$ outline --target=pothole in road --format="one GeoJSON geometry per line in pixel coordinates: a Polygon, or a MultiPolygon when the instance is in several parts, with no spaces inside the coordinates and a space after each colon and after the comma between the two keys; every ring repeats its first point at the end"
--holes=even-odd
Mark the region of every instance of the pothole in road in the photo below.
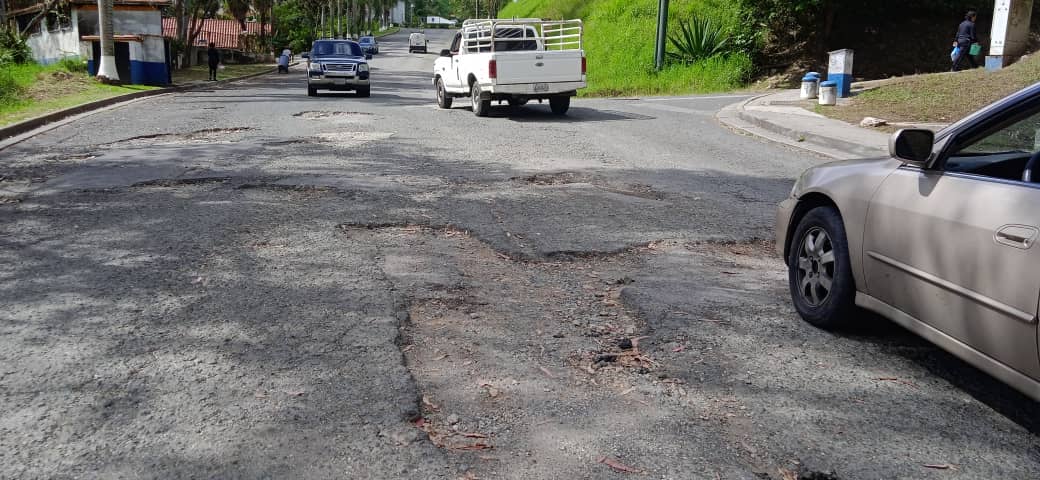
{"type": "MultiPolygon", "coordinates": [[[[403,224],[346,224],[339,227],[353,242],[380,245],[380,270],[407,300],[407,318],[399,344],[419,388],[421,417],[413,426],[426,433],[434,444],[472,463],[475,473],[487,478],[583,477],[594,467],[609,472],[611,467],[595,464],[596,459],[615,451],[618,428],[634,428],[654,441],[626,451],[625,463],[640,470],[676,471],[678,467],[668,462],[650,463],[666,449],[687,441],[675,424],[693,416],[697,431],[710,432],[711,443],[698,447],[726,453],[712,458],[720,464],[741,465],[749,463],[732,442],[746,441],[730,432],[743,405],[732,402],[718,407],[716,389],[700,390],[673,376],[674,360],[683,350],[667,340],[641,336],[647,331],[642,314],[629,309],[622,292],[633,284],[631,272],[647,268],[643,263],[659,254],[688,254],[682,241],[657,242],[607,257],[561,262],[524,262],[507,257],[462,229],[403,224]]],[[[689,343],[691,349],[700,355],[699,344],[689,343]]]]}
{"type": "Polygon", "coordinates": [[[205,129],[184,133],[163,133],[137,136],[100,145],[105,147],[126,146],[174,145],[212,143],[228,143],[240,140],[236,135],[254,129],[250,127],[239,127],[235,128],[223,128],[205,129]]]}
{"type": "Polygon", "coordinates": [[[292,115],[298,118],[310,120],[318,120],[330,118],[357,117],[365,117],[370,116],[373,114],[362,112],[325,111],[304,111],[292,115]]]}
{"type": "Polygon", "coordinates": [[[514,177],[513,180],[518,180],[528,184],[542,186],[554,186],[578,184],[588,184],[605,191],[622,195],[652,200],[661,200],[665,199],[665,194],[654,189],[650,185],[637,183],[623,183],[611,181],[602,177],[572,172],[560,172],[556,173],[537,174],[521,177],[514,177]]]}
{"type": "Polygon", "coordinates": [[[355,148],[370,143],[389,139],[395,134],[391,132],[329,132],[316,135],[320,142],[326,144],[341,148],[355,148]]]}
{"type": "Polygon", "coordinates": [[[168,179],[157,179],[140,182],[133,184],[132,187],[172,187],[211,184],[222,184],[231,181],[231,177],[202,177],[190,178],[168,179]]]}
{"type": "Polygon", "coordinates": [[[515,177],[514,180],[519,180],[529,184],[546,186],[549,185],[560,185],[580,183],[592,183],[595,178],[590,175],[572,172],[559,172],[557,173],[538,174],[522,177],[515,177]]]}

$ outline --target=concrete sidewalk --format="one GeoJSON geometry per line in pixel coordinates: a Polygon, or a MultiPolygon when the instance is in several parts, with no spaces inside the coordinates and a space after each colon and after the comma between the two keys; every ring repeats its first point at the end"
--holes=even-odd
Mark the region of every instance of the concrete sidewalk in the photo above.
{"type": "Polygon", "coordinates": [[[762,95],[725,107],[716,115],[720,122],[739,131],[836,159],[845,159],[884,156],[888,154],[888,134],[863,128],[817,114],[802,107],[798,90],[786,90],[778,93],[762,95]]]}

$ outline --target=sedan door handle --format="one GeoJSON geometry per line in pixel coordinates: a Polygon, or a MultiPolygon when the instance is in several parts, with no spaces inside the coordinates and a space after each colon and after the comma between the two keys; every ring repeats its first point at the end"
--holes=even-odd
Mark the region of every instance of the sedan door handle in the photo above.
{"type": "Polygon", "coordinates": [[[1040,232],[1036,227],[1021,225],[1008,225],[1002,227],[996,232],[995,241],[1000,244],[1020,249],[1029,249],[1040,232]]]}

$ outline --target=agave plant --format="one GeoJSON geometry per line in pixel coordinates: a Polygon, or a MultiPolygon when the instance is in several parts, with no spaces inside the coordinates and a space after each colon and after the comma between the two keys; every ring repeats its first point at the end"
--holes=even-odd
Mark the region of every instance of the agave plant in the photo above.
{"type": "Polygon", "coordinates": [[[723,26],[715,24],[710,18],[705,17],[701,18],[694,17],[687,21],[680,21],[680,32],[669,36],[670,42],[678,52],[668,52],[669,57],[686,64],[691,63],[725,53],[730,49],[731,40],[729,34],[723,26]]]}

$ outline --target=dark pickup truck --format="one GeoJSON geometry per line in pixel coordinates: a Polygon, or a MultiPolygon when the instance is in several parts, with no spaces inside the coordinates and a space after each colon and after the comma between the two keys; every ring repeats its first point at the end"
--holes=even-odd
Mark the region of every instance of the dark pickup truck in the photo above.
{"type": "Polygon", "coordinates": [[[308,60],[308,96],[317,96],[318,89],[337,91],[355,91],[358,97],[370,97],[370,67],[366,60],[371,59],[371,54],[365,54],[358,43],[348,40],[318,40],[313,43],[311,51],[302,55],[308,60]]]}

